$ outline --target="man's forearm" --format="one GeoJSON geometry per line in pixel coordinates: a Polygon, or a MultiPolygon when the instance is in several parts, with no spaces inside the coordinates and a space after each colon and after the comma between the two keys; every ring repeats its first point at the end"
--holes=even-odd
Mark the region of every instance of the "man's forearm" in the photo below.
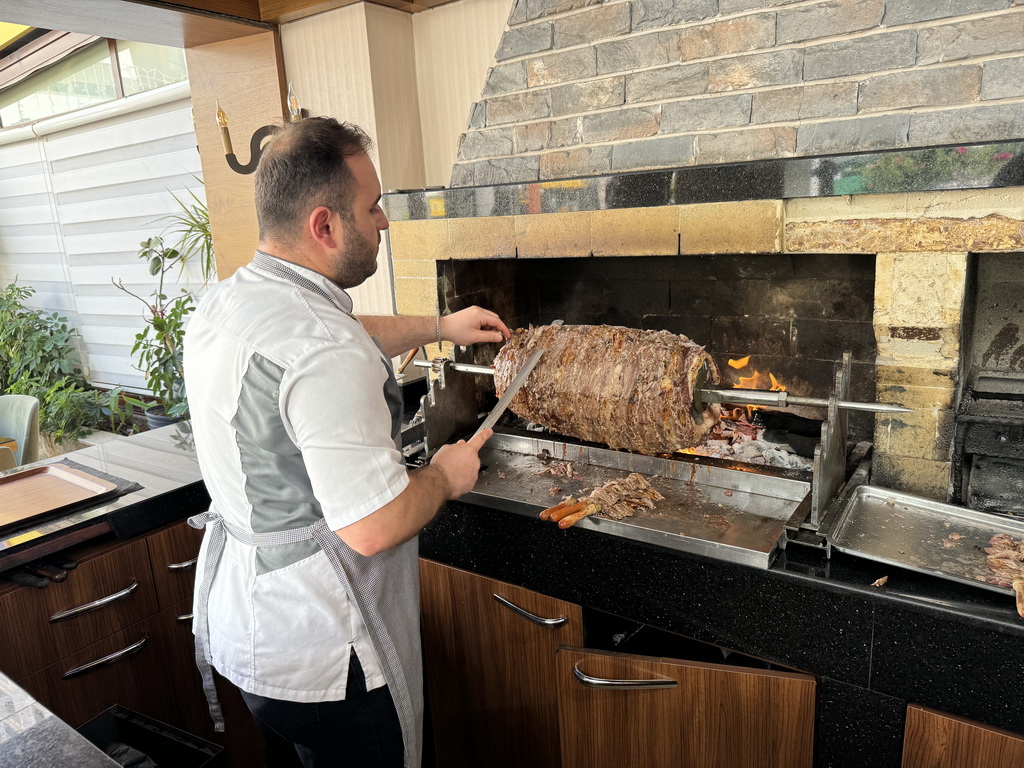
{"type": "Polygon", "coordinates": [[[437,324],[438,320],[436,316],[388,315],[359,315],[357,318],[369,334],[377,338],[387,354],[393,357],[401,355],[414,348],[437,342],[437,324]]]}
{"type": "Polygon", "coordinates": [[[410,482],[406,489],[388,504],[357,522],[336,532],[348,546],[365,556],[370,556],[405,542],[417,534],[437,513],[448,498],[449,488],[445,474],[437,467],[429,465],[409,474],[410,482]]]}

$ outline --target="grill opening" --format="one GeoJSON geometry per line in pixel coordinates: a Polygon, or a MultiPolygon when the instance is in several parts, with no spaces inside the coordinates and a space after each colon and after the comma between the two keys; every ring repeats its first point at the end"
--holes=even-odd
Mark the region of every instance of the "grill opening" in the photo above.
{"type": "Polygon", "coordinates": [[[954,500],[977,510],[1016,516],[1024,516],[1024,253],[990,253],[971,255],[964,318],[961,392],[956,411],[953,475],[954,500]]]}
{"type": "MultiPolygon", "coordinates": [[[[610,324],[645,329],[663,329],[686,336],[706,346],[722,370],[724,386],[734,386],[757,371],[763,375],[752,388],[768,388],[768,372],[792,394],[825,397],[832,393],[836,365],[846,349],[853,353],[852,399],[875,400],[875,340],[873,326],[875,263],[874,255],[754,255],[659,256],[467,260],[439,262],[439,304],[449,313],[476,304],[496,310],[512,328],[562,319],[568,324],[610,324]]],[[[850,413],[850,441],[870,440],[874,431],[871,413],[850,413]]],[[[479,345],[459,353],[460,360],[485,364],[492,362],[499,345],[479,345]]],[[[794,407],[785,413],[821,420],[821,409],[794,407]]]]}

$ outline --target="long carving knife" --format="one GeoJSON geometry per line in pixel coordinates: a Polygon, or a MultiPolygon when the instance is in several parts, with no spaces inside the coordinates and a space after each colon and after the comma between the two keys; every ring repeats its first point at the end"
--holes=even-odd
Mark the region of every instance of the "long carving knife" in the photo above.
{"type": "Polygon", "coordinates": [[[534,351],[516,375],[497,403],[475,432],[474,437],[482,431],[493,427],[507,408],[510,402],[522,387],[541,358],[545,350],[541,347],[534,351]]]}

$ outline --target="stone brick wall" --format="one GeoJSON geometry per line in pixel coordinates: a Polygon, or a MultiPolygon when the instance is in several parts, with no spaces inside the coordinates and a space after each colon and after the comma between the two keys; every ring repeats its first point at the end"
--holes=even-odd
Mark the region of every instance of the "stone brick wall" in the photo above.
{"type": "Polygon", "coordinates": [[[461,140],[451,186],[467,186],[574,177],[625,171],[1024,138],[1024,0],[532,0],[516,0],[493,66],[461,140]]]}

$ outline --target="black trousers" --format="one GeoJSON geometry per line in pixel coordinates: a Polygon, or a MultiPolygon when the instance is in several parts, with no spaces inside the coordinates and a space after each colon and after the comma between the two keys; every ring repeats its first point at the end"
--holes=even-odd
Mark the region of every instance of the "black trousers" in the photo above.
{"type": "MultiPolygon", "coordinates": [[[[299,703],[273,699],[242,692],[243,699],[270,741],[280,739],[292,744],[304,768],[403,768],[403,740],[396,710],[387,685],[367,692],[364,674],[354,649],[351,654],[345,700],[314,703],[299,703]]],[[[267,768],[277,768],[269,749],[267,768]]]]}

